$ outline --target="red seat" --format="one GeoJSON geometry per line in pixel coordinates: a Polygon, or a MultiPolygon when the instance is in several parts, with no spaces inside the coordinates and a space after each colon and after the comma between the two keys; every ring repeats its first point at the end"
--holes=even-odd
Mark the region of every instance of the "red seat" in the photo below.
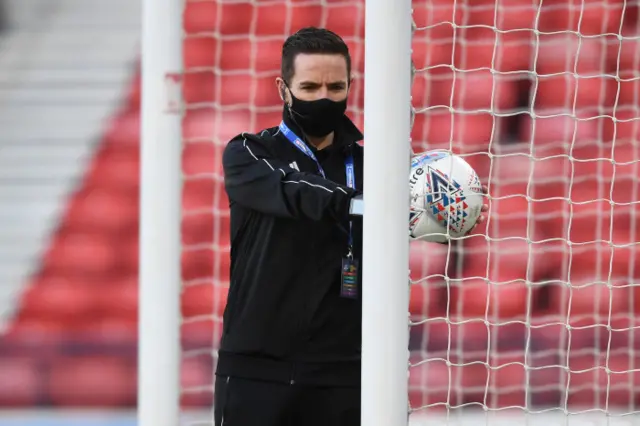
{"type": "Polygon", "coordinates": [[[415,241],[410,244],[410,258],[409,262],[410,272],[410,278],[412,282],[410,298],[410,305],[409,310],[411,314],[416,315],[422,318],[431,317],[443,311],[442,294],[444,287],[444,277],[446,273],[445,269],[447,264],[448,252],[448,247],[443,245],[432,244],[419,241],[415,241]]]}
{"type": "Polygon", "coordinates": [[[541,10],[538,30],[542,32],[565,31],[573,31],[585,36],[592,36],[610,33],[619,34],[623,9],[623,2],[612,1],[603,3],[597,0],[548,0],[541,6],[541,10]]]}
{"type": "Polygon", "coordinates": [[[137,320],[139,301],[139,294],[138,277],[135,275],[131,275],[118,280],[112,280],[105,286],[104,293],[100,298],[100,301],[95,312],[105,318],[111,318],[130,321],[134,324],[137,320]]]}
{"type": "Polygon", "coordinates": [[[89,282],[61,279],[36,281],[23,295],[20,305],[20,318],[25,319],[37,319],[67,323],[83,319],[88,315],[94,313],[99,299],[96,290],[89,282]]]}
{"type": "Polygon", "coordinates": [[[188,37],[184,39],[183,52],[184,66],[186,70],[190,70],[192,68],[213,67],[216,63],[217,55],[217,49],[218,41],[211,36],[200,36],[196,37],[188,37]]]}
{"type": "MultiPolygon", "coordinates": [[[[540,115],[534,119],[527,117],[523,118],[519,131],[519,139],[522,143],[520,151],[528,154],[533,151],[533,155],[538,158],[562,154],[566,155],[578,145],[590,145],[596,148],[601,120],[595,119],[584,119],[580,117],[574,118],[567,115],[568,110],[556,109],[541,109],[536,113],[540,115]]],[[[594,116],[589,113],[584,116],[594,116]]]]}
{"type": "Polygon", "coordinates": [[[424,33],[417,33],[412,42],[412,59],[415,66],[419,73],[429,68],[452,64],[453,42],[453,28],[448,25],[443,25],[425,31],[424,33]]]}
{"type": "Polygon", "coordinates": [[[100,151],[91,163],[89,171],[85,179],[85,185],[89,187],[100,186],[109,186],[115,189],[120,189],[127,192],[136,193],[139,186],[140,162],[140,147],[135,145],[119,146],[112,145],[100,151]]]}
{"type": "MultiPolygon", "coordinates": [[[[118,188],[100,187],[89,187],[74,196],[64,217],[65,227],[68,231],[72,229],[77,232],[102,232],[113,234],[135,231],[138,223],[139,205],[137,196],[123,191],[118,188]]],[[[112,167],[117,170],[117,164],[112,167]]]]}
{"type": "Polygon", "coordinates": [[[221,52],[216,63],[219,66],[223,73],[232,71],[235,72],[242,71],[246,73],[253,73],[267,77],[267,72],[275,88],[275,77],[280,75],[280,59],[282,45],[283,41],[279,39],[242,38],[240,39],[223,39],[221,42],[221,52]]]}
{"type": "Polygon", "coordinates": [[[42,378],[37,361],[26,358],[0,358],[0,386],[0,407],[2,407],[14,409],[18,407],[32,407],[38,404],[41,393],[41,386],[42,378]]]}
{"type": "Polygon", "coordinates": [[[134,361],[115,357],[101,356],[103,357],[66,357],[58,359],[52,364],[48,380],[48,388],[50,399],[54,406],[95,407],[131,407],[136,401],[136,371],[134,361]]]}
{"type": "Polygon", "coordinates": [[[528,29],[532,31],[535,27],[535,23],[538,10],[538,6],[522,0],[501,0],[497,2],[493,0],[482,0],[474,2],[473,6],[464,5],[465,15],[470,25],[484,25],[494,27],[500,31],[508,31],[528,29]]]}
{"type": "Polygon", "coordinates": [[[120,239],[116,244],[116,250],[118,254],[118,262],[122,273],[127,274],[137,274],[139,265],[139,238],[137,234],[135,234],[125,238],[120,239]]]}
{"type": "Polygon", "coordinates": [[[335,32],[345,39],[350,38],[355,38],[364,39],[364,6],[363,2],[357,1],[358,2],[341,3],[333,4],[329,3],[324,9],[324,16],[325,28],[335,32]]]}
{"type": "Polygon", "coordinates": [[[222,176],[222,154],[226,145],[217,144],[211,141],[198,141],[185,144],[183,152],[183,166],[182,170],[185,175],[190,176],[202,174],[222,176]]]}
{"type": "MultiPolygon", "coordinates": [[[[187,34],[194,34],[206,32],[213,32],[217,25],[217,12],[218,8],[224,9],[225,6],[229,7],[229,5],[211,1],[200,1],[196,2],[188,1],[185,3],[184,16],[183,14],[184,24],[183,22],[184,29],[187,34]]],[[[227,16],[228,19],[232,17],[227,16]]]]}
{"type": "Polygon", "coordinates": [[[558,285],[553,287],[550,298],[550,309],[561,315],[570,315],[576,318],[580,318],[591,315],[598,315],[602,318],[606,318],[610,315],[615,316],[630,314],[630,301],[633,297],[630,279],[626,276],[615,276],[610,277],[608,268],[598,275],[593,269],[593,265],[578,259],[573,260],[571,265],[575,272],[570,275],[567,285],[558,285]]]}
{"type": "Polygon", "coordinates": [[[412,131],[412,138],[418,151],[438,149],[452,149],[457,153],[465,153],[477,151],[487,151],[491,138],[493,126],[493,116],[489,114],[476,114],[450,113],[442,109],[416,114],[414,125],[412,131]],[[418,150],[418,141],[423,143],[418,150]]]}
{"type": "MultiPolygon", "coordinates": [[[[205,11],[202,18],[207,20],[204,25],[209,26],[213,23],[213,27],[223,36],[234,35],[245,35],[251,33],[251,28],[253,19],[256,12],[256,8],[255,4],[249,3],[221,3],[215,2],[215,11],[205,11]],[[212,13],[214,17],[211,19],[212,13]]],[[[192,13],[196,14],[200,12],[197,8],[192,13]]]]}
{"type": "Polygon", "coordinates": [[[104,140],[103,147],[106,147],[112,145],[139,145],[140,137],[140,111],[131,111],[119,114],[112,118],[108,125],[104,140]]]}
{"type": "Polygon", "coordinates": [[[526,32],[518,32],[496,33],[492,28],[469,28],[467,29],[458,29],[457,33],[453,65],[460,70],[471,70],[485,68],[492,69],[499,72],[524,71],[528,72],[531,44],[529,36],[526,32]]]}
{"type": "Polygon", "coordinates": [[[249,70],[241,74],[224,74],[219,77],[219,81],[220,87],[224,88],[219,95],[218,102],[224,106],[241,106],[250,107],[254,99],[254,94],[256,93],[253,89],[253,77],[249,70]]]}
{"type": "Polygon", "coordinates": [[[214,244],[214,231],[216,216],[213,211],[207,212],[188,214],[183,214],[182,227],[182,244],[185,246],[191,246],[203,244],[214,244]]]}
{"type": "Polygon", "coordinates": [[[214,318],[210,317],[206,319],[198,317],[184,319],[181,325],[180,335],[183,352],[187,352],[193,350],[200,350],[205,349],[210,350],[218,347],[222,332],[222,320],[219,318],[214,318]]]}
{"type": "Polygon", "coordinates": [[[209,248],[188,248],[183,251],[182,258],[182,275],[184,281],[191,282],[209,281],[213,279],[215,283],[226,284],[229,282],[229,254],[226,248],[213,249],[209,248]]]}
{"type": "Polygon", "coordinates": [[[637,370],[637,365],[639,360],[626,354],[607,355],[577,356],[569,359],[569,381],[567,381],[567,402],[570,410],[581,409],[606,409],[612,406],[631,406],[638,403],[638,383],[640,383],[640,374],[637,370]]]}
{"type": "Polygon", "coordinates": [[[422,29],[429,26],[445,27],[447,26],[451,28],[451,25],[446,23],[451,22],[460,25],[462,22],[464,7],[459,4],[456,4],[448,0],[433,0],[428,3],[416,0],[412,2],[413,13],[412,17],[418,29],[422,29]]]}
{"type": "Polygon", "coordinates": [[[219,41],[221,48],[220,53],[217,59],[219,62],[214,60],[212,63],[218,65],[223,72],[233,71],[235,72],[239,71],[250,72],[252,69],[252,55],[255,41],[247,37],[235,38],[223,39],[219,41]]]}
{"type": "Polygon", "coordinates": [[[311,26],[319,27],[322,26],[323,7],[319,5],[306,5],[304,4],[294,5],[280,3],[264,4],[257,3],[254,10],[255,16],[255,27],[252,32],[258,36],[265,36],[272,35],[287,36],[296,29],[311,26]]]}
{"type": "MultiPolygon", "coordinates": [[[[606,58],[603,42],[598,38],[585,38],[581,35],[568,33],[559,34],[545,34],[540,36],[539,41],[536,62],[531,64],[540,75],[547,75],[561,73],[576,73],[580,76],[596,76],[601,75],[605,72],[606,58]]],[[[566,76],[567,80],[572,78],[571,74],[566,76]]]]}
{"type": "Polygon", "coordinates": [[[2,341],[3,348],[10,349],[18,354],[26,354],[30,357],[35,351],[42,356],[46,356],[57,353],[62,342],[68,325],[63,322],[40,318],[28,318],[20,312],[8,329],[4,335],[2,341]]]}
{"type": "Polygon", "coordinates": [[[183,208],[184,212],[205,211],[223,212],[227,211],[229,207],[228,198],[223,183],[219,181],[220,177],[215,179],[208,177],[196,177],[184,181],[183,188],[183,208]]]}
{"type": "Polygon", "coordinates": [[[614,80],[610,78],[598,78],[594,77],[586,78],[578,78],[568,75],[540,77],[537,83],[538,87],[535,98],[535,108],[564,108],[566,112],[573,111],[574,108],[579,111],[585,110],[587,108],[595,108],[602,104],[613,92],[612,84],[615,85],[614,80]]]}
{"type": "Polygon", "coordinates": [[[181,407],[205,407],[209,408],[213,402],[213,388],[214,372],[213,367],[214,361],[211,355],[194,358],[190,357],[182,360],[181,369],[180,385],[181,395],[181,407]]]}
{"type": "MultiPolygon", "coordinates": [[[[486,386],[486,369],[482,364],[456,365],[448,365],[444,359],[433,359],[426,362],[413,366],[409,370],[409,400],[411,408],[428,407],[433,409],[444,410],[447,404],[454,406],[460,405],[475,394],[483,394],[486,386]]],[[[414,356],[414,363],[425,360],[414,356]]]]}
{"type": "MultiPolygon", "coordinates": [[[[617,146],[622,146],[631,144],[636,145],[640,139],[640,125],[637,118],[639,114],[638,106],[634,104],[633,108],[629,106],[619,108],[614,111],[608,111],[608,114],[616,118],[616,121],[609,119],[604,120],[603,138],[605,143],[613,143],[617,146]]],[[[627,160],[617,160],[620,161],[629,161],[627,160]]]]}
{"type": "Polygon", "coordinates": [[[488,369],[488,385],[491,392],[487,399],[487,404],[489,408],[496,409],[508,407],[512,407],[525,406],[527,402],[527,395],[530,391],[527,388],[527,381],[529,375],[525,366],[525,358],[524,353],[521,355],[514,355],[506,356],[499,354],[494,354],[489,358],[488,369]]]}
{"type": "Polygon", "coordinates": [[[111,348],[115,348],[122,351],[133,350],[137,347],[138,329],[138,325],[137,318],[131,317],[130,313],[123,315],[118,311],[118,307],[112,306],[112,311],[107,315],[97,316],[78,323],[68,330],[72,337],[72,341],[81,343],[88,347],[94,344],[98,347],[111,348]]]}
{"type": "Polygon", "coordinates": [[[110,237],[105,235],[95,235],[75,232],[56,236],[43,262],[45,271],[88,277],[99,277],[114,270],[117,260],[117,254],[114,249],[113,243],[110,237]]]}
{"type": "Polygon", "coordinates": [[[215,76],[212,69],[204,69],[206,70],[189,71],[184,74],[182,90],[184,103],[192,107],[196,104],[201,103],[210,103],[215,100],[216,92],[215,76]]]}
{"type": "Polygon", "coordinates": [[[212,315],[221,319],[227,301],[228,287],[218,283],[204,282],[206,283],[185,286],[182,295],[181,303],[182,307],[182,314],[184,318],[212,315]]]}
{"type": "Polygon", "coordinates": [[[480,70],[478,71],[462,72],[444,71],[430,82],[431,105],[443,105],[450,106],[456,109],[469,111],[476,110],[492,110],[498,112],[509,110],[514,108],[517,101],[516,81],[507,77],[493,74],[490,70],[480,70]]]}
{"type": "Polygon", "coordinates": [[[126,97],[126,109],[130,111],[139,110],[141,103],[141,95],[142,87],[141,76],[139,72],[136,72],[130,83],[126,97]]]}

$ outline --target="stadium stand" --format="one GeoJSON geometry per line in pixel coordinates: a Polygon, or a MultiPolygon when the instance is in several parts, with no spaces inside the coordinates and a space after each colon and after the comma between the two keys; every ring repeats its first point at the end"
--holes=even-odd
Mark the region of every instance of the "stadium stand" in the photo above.
{"type": "MultiPolygon", "coordinates": [[[[14,377],[17,387],[0,386],[0,406],[99,406],[130,407],[135,404],[139,163],[140,75],[135,75],[120,109],[110,121],[88,171],[68,205],[39,269],[23,296],[13,324],[0,343],[0,376],[14,377]]],[[[492,201],[492,221],[477,233],[495,237],[518,236],[539,240],[568,237],[575,243],[612,234],[614,242],[638,241],[636,211],[632,205],[610,208],[607,202],[577,205],[559,201],[528,203],[527,198],[570,197],[577,202],[607,197],[615,169],[615,202],[637,201],[638,168],[612,163],[612,143],[615,161],[637,161],[640,132],[637,121],[615,125],[609,118],[577,122],[564,116],[532,119],[524,114],[495,122],[490,114],[463,115],[449,112],[417,115],[412,133],[416,149],[445,147],[453,133],[459,151],[467,154],[485,182],[490,176],[492,196],[519,195],[492,201]],[[530,153],[539,156],[566,154],[576,131],[573,158],[603,158],[596,163],[574,163],[575,169],[561,156],[531,164],[516,157],[499,157],[489,169],[489,153],[530,153]],[[571,172],[575,183],[570,194],[566,181],[571,172]],[[571,209],[573,220],[570,228],[566,219],[571,209]],[[533,175],[535,186],[526,184],[533,175]]],[[[210,143],[213,139],[223,141],[248,126],[254,130],[276,124],[281,111],[260,112],[213,110],[211,104],[266,106],[279,104],[271,79],[256,73],[277,69],[281,43],[280,36],[288,15],[292,28],[319,23],[319,6],[300,6],[285,14],[283,3],[257,7],[252,3],[186,2],[185,27],[187,35],[212,34],[217,21],[219,37],[186,37],[184,47],[184,98],[189,105],[203,105],[188,111],[184,119],[185,148],[183,161],[184,175],[213,174],[216,179],[186,180],[183,201],[185,211],[206,210],[209,214],[184,216],[183,243],[208,247],[183,253],[183,280],[215,276],[218,282],[189,286],[182,297],[183,317],[221,314],[228,277],[228,207],[223,194],[220,165],[222,145],[210,143]],[[223,219],[214,224],[213,213],[223,219]],[[257,72],[224,72],[250,69],[257,72]]],[[[466,281],[448,294],[442,281],[433,279],[413,285],[410,310],[413,314],[480,319],[455,326],[443,322],[413,329],[411,346],[439,353],[453,350],[466,360],[485,356],[490,339],[482,319],[486,311],[501,318],[524,320],[529,313],[536,324],[567,321],[566,286],[553,284],[572,272],[572,281],[609,279],[599,272],[614,264],[612,300],[594,286],[574,291],[569,320],[575,326],[596,325],[574,331],[571,346],[576,367],[593,364],[594,347],[602,348],[612,337],[611,363],[626,371],[636,354],[629,350],[634,332],[610,333],[600,314],[614,304],[614,324],[628,327],[637,313],[630,311],[628,300],[639,299],[637,291],[625,286],[637,256],[633,250],[615,250],[613,260],[599,243],[579,249],[569,272],[565,267],[566,247],[553,241],[537,245],[508,241],[490,245],[480,236],[465,243],[464,258],[448,262],[465,266],[452,280],[489,274],[490,281],[525,280],[552,283],[529,288],[519,281],[489,291],[484,280],[466,281]]],[[[418,74],[414,88],[414,102],[420,105],[450,105],[461,108],[494,108],[498,111],[534,108],[539,117],[569,111],[576,94],[578,114],[610,114],[620,119],[639,116],[639,80],[627,83],[616,102],[617,83],[612,79],[573,80],[551,77],[540,80],[533,106],[529,100],[529,70],[548,73],[572,71],[577,35],[541,37],[537,63],[531,63],[530,33],[497,36],[492,30],[461,30],[454,44],[451,28],[445,24],[414,40],[414,61],[418,69],[441,63],[456,66],[418,74]],[[510,78],[482,71],[460,71],[485,66],[522,73],[510,78]]],[[[599,59],[606,56],[608,71],[615,70],[621,48],[620,77],[638,76],[639,42],[613,39],[607,44],[582,41],[578,73],[602,72],[599,59]]],[[[412,376],[412,402],[424,403],[447,399],[450,366],[433,362],[412,376]]],[[[332,8],[327,26],[347,36],[358,72],[363,72],[362,13],[347,5],[332,8]]],[[[523,405],[525,370],[515,363],[490,378],[494,406],[523,405]]],[[[551,353],[560,349],[567,330],[557,325],[532,329],[529,344],[537,350],[534,365],[559,364],[551,353]]],[[[445,272],[447,248],[414,246],[411,255],[412,279],[445,272]]],[[[522,358],[527,333],[523,323],[492,330],[503,364],[522,358]]],[[[603,8],[595,3],[581,19],[581,33],[620,32],[620,8],[603,8]]],[[[453,370],[465,401],[482,401],[487,377],[485,367],[472,365],[453,370]]],[[[549,31],[577,29],[574,9],[553,7],[563,1],[544,1],[539,26],[549,31]]],[[[529,1],[500,1],[500,28],[533,28],[534,13],[522,13],[529,1]]],[[[534,403],[557,403],[557,384],[563,373],[556,369],[533,378],[534,403]]],[[[217,323],[185,324],[182,335],[184,347],[212,347],[217,323]]],[[[453,1],[437,0],[429,8],[416,1],[416,22],[421,26],[450,19],[453,1]]],[[[190,385],[210,383],[212,372],[210,359],[193,359],[183,365],[183,380],[190,385]]],[[[472,8],[454,11],[461,21],[494,25],[493,1],[479,1],[475,15],[463,15],[472,8]]],[[[592,373],[576,377],[573,402],[603,404],[579,389],[600,383],[592,373]]],[[[618,389],[610,395],[609,404],[638,403],[637,396],[618,389]]],[[[638,30],[637,14],[628,13],[622,26],[625,35],[638,30]]],[[[185,406],[209,406],[211,395],[185,398],[185,406]]],[[[362,108],[362,81],[359,77],[351,107],[362,108]]]]}

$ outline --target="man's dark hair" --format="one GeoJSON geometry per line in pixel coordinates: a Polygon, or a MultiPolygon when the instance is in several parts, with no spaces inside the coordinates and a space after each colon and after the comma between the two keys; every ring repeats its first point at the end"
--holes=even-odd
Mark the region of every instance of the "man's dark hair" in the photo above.
{"type": "Polygon", "coordinates": [[[300,30],[287,38],[283,45],[281,63],[281,77],[288,85],[295,72],[294,65],[295,59],[298,54],[337,54],[341,55],[345,58],[347,66],[348,78],[350,78],[351,72],[351,59],[348,47],[341,37],[329,30],[320,28],[311,27],[307,27],[300,30]]]}

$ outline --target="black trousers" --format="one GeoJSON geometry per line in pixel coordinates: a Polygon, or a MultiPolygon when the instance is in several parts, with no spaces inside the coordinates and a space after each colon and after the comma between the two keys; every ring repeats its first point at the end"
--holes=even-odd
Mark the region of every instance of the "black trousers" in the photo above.
{"type": "Polygon", "coordinates": [[[215,385],[215,426],[360,426],[360,388],[334,387],[319,387],[287,384],[218,376],[215,385]]]}

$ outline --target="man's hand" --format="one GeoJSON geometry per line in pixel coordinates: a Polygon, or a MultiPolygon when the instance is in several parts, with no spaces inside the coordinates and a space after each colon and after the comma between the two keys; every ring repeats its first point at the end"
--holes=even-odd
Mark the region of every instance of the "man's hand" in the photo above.
{"type": "MultiPolygon", "coordinates": [[[[486,220],[486,216],[483,214],[489,211],[489,204],[483,204],[481,210],[481,214],[476,222],[476,223],[470,230],[467,234],[468,235],[472,233],[476,228],[478,225],[482,224],[486,220]]],[[[485,185],[482,186],[482,191],[484,195],[488,195],[488,187],[485,185]]]]}

